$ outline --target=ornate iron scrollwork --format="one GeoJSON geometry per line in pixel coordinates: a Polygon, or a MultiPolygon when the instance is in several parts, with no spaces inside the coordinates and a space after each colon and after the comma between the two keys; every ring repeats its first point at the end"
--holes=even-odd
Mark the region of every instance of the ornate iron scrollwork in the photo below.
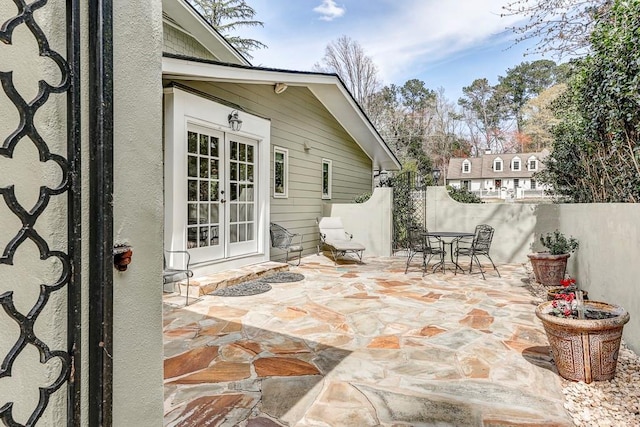
{"type": "MultiPolygon", "coordinates": [[[[61,76],[60,82],[53,85],[42,80],[38,82],[38,94],[31,100],[25,100],[14,84],[14,71],[0,71],[0,82],[7,97],[15,107],[20,116],[19,125],[4,141],[0,147],[0,156],[6,159],[13,159],[17,145],[31,143],[37,148],[40,162],[54,161],[62,172],[61,182],[55,187],[40,186],[38,201],[31,207],[22,205],[16,196],[14,183],[0,188],[0,192],[8,208],[23,224],[17,233],[2,250],[0,257],[0,265],[13,266],[15,253],[26,240],[34,243],[38,249],[41,261],[56,257],[62,265],[60,276],[52,283],[44,283],[39,285],[39,298],[26,314],[19,311],[14,304],[14,290],[7,291],[0,295],[0,304],[9,317],[19,325],[20,334],[16,342],[2,360],[0,367],[0,383],[12,375],[12,368],[27,346],[34,346],[39,352],[41,365],[55,358],[60,360],[60,372],[52,382],[44,387],[39,387],[39,400],[24,426],[34,426],[47,408],[50,398],[72,376],[72,358],[68,350],[53,350],[35,334],[34,326],[53,293],[60,291],[71,283],[73,272],[71,255],[62,251],[50,249],[49,244],[36,228],[36,223],[48,206],[52,196],[69,194],[71,164],[70,160],[51,152],[48,145],[36,127],[34,120],[39,109],[46,104],[51,95],[68,92],[71,86],[72,76],[69,64],[62,55],[51,49],[46,35],[36,21],[34,13],[47,5],[47,0],[39,0],[28,4],[23,0],[13,0],[18,10],[16,15],[6,21],[0,28],[0,41],[8,45],[12,44],[12,38],[16,29],[26,27],[37,40],[39,57],[51,59],[60,72],[61,76]]],[[[14,402],[8,402],[0,407],[0,418],[7,426],[22,426],[14,418],[13,410],[14,402]]]]}

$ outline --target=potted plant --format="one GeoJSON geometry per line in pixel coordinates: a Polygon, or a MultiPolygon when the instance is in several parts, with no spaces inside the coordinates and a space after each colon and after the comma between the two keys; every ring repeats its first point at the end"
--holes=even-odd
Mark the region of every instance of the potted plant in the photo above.
{"type": "Polygon", "coordinates": [[[545,302],[536,307],[536,315],[542,321],[552,352],[554,361],[559,374],[566,379],[588,383],[595,381],[612,379],[615,375],[619,348],[622,336],[623,327],[630,319],[628,312],[620,306],[599,302],[582,300],[580,290],[573,294],[566,294],[563,298],[545,302]]]}
{"type": "Polygon", "coordinates": [[[540,243],[549,250],[545,252],[538,252],[527,255],[532,265],[536,281],[546,286],[556,286],[564,278],[566,269],[567,261],[570,256],[579,246],[578,241],[572,236],[568,238],[557,229],[553,232],[540,236],[540,243]]]}
{"type": "MultiPolygon", "coordinates": [[[[560,280],[560,286],[549,287],[546,289],[547,293],[547,300],[551,301],[564,298],[565,295],[571,294],[576,295],[576,292],[580,290],[575,279],[570,277],[560,280]]],[[[588,298],[588,291],[581,290],[584,299],[587,300],[588,298]]]]}

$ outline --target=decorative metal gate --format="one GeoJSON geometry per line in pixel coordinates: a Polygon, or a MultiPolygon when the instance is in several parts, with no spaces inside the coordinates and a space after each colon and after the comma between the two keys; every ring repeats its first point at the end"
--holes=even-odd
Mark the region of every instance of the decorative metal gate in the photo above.
{"type": "Polygon", "coordinates": [[[426,228],[426,186],[430,184],[431,177],[426,177],[414,172],[405,171],[391,178],[390,183],[393,188],[393,252],[404,250],[408,244],[407,240],[409,236],[407,230],[414,227],[426,228]]]}
{"type": "Polygon", "coordinates": [[[0,228],[0,304],[4,310],[0,315],[0,391],[11,389],[13,380],[20,386],[14,394],[0,393],[0,420],[7,426],[35,426],[44,415],[49,424],[75,426],[82,424],[110,427],[112,418],[113,213],[113,83],[112,0],[88,1],[86,35],[88,42],[88,106],[81,106],[80,33],[80,0],[13,0],[15,7],[0,3],[0,59],[0,81],[3,91],[0,95],[0,193],[0,219],[7,229],[0,228]],[[81,414],[80,390],[81,360],[81,192],[81,110],[88,111],[89,143],[89,209],[92,219],[89,236],[89,323],[87,356],[88,414],[81,414]],[[44,273],[30,274],[39,261],[46,264],[44,273]],[[24,196],[24,188],[37,194],[33,202],[24,196]],[[28,371],[28,381],[20,381],[18,372],[28,371]],[[39,363],[31,363],[35,348],[39,356],[39,363]],[[43,78],[33,78],[38,71],[43,78]],[[15,224],[16,231],[9,230],[15,224]],[[80,421],[86,415],[87,422],[80,421]]]}

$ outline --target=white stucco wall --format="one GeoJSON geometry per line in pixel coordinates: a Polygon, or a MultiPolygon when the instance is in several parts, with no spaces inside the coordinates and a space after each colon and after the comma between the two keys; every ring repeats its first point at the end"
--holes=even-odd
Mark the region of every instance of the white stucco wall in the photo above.
{"type": "Polygon", "coordinates": [[[543,250],[539,242],[539,236],[558,229],[566,235],[577,237],[581,246],[569,259],[567,272],[578,280],[581,287],[589,292],[589,298],[621,305],[631,313],[631,319],[624,330],[624,336],[628,345],[636,352],[640,352],[640,293],[637,288],[640,275],[640,264],[637,260],[640,250],[638,246],[640,239],[640,204],[520,204],[508,203],[464,204],[456,202],[449,197],[444,187],[429,187],[427,191],[427,229],[442,231],[473,231],[477,224],[489,224],[496,229],[490,253],[495,262],[528,263],[527,253],[543,250]]]}
{"type": "Polygon", "coordinates": [[[163,187],[162,149],[162,90],[161,83],[162,21],[161,1],[114,2],[114,242],[133,245],[132,263],[126,272],[114,272],[114,331],[113,426],[158,426],[163,424],[163,378],[162,307],[163,187]]]}
{"type": "Polygon", "coordinates": [[[531,252],[531,247],[536,224],[535,214],[539,205],[533,204],[500,204],[496,203],[476,204],[465,204],[459,203],[450,198],[445,187],[427,187],[427,229],[435,231],[473,231],[478,224],[488,224],[496,229],[491,251],[492,258],[497,262],[525,262],[529,259],[525,256],[531,252]]]}
{"type": "Polygon", "coordinates": [[[336,204],[324,203],[323,208],[323,216],[336,216],[341,218],[346,232],[353,234],[353,240],[363,244],[366,248],[364,256],[390,256],[392,248],[392,208],[392,188],[375,188],[372,196],[367,202],[360,204],[353,203],[347,204],[336,204]]]}

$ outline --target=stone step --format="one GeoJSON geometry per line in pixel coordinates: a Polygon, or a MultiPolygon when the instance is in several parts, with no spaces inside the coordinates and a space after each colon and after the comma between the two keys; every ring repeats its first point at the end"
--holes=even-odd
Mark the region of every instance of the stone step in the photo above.
{"type": "MultiPolygon", "coordinates": [[[[290,270],[289,269],[289,264],[270,261],[262,263],[243,267],[235,269],[231,269],[209,275],[191,278],[189,282],[189,296],[198,297],[207,294],[216,290],[232,286],[245,281],[255,280],[262,276],[290,270]]],[[[186,295],[187,287],[186,280],[180,281],[180,291],[181,295],[186,295]]]]}

